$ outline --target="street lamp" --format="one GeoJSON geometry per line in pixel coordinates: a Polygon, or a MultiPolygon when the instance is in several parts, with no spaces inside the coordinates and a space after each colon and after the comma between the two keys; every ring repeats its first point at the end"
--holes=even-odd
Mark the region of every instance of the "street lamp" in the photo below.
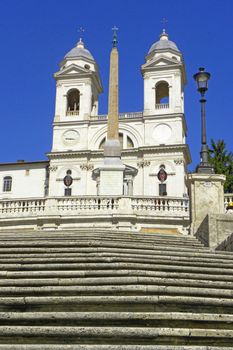
{"type": "Polygon", "coordinates": [[[200,163],[197,168],[197,172],[200,173],[212,174],[214,171],[213,167],[209,164],[208,157],[209,154],[208,147],[206,140],[206,128],[205,107],[205,103],[206,101],[204,97],[205,93],[208,89],[208,81],[210,78],[210,73],[204,71],[204,68],[199,68],[199,72],[193,75],[194,78],[197,83],[198,89],[196,89],[200,92],[201,96],[200,103],[201,101],[201,141],[202,145],[200,155],[201,155],[201,159],[200,163]]]}

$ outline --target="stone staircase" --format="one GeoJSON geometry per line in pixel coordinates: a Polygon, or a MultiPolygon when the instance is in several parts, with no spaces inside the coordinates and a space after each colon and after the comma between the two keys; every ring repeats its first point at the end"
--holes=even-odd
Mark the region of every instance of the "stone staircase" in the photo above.
{"type": "Polygon", "coordinates": [[[233,349],[233,254],[228,252],[214,252],[205,248],[194,238],[189,236],[175,235],[115,232],[85,230],[74,232],[10,232],[0,233],[0,350],[69,350],[170,350],[180,350],[233,349]]]}

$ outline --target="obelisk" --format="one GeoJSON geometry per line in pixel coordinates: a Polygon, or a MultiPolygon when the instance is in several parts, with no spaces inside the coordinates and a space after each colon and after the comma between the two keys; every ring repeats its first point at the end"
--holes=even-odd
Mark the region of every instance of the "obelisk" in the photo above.
{"type": "Polygon", "coordinates": [[[100,166],[100,195],[123,195],[123,180],[125,167],[121,160],[121,146],[119,141],[118,102],[118,92],[119,88],[118,83],[119,78],[118,77],[119,73],[118,72],[119,62],[117,44],[116,32],[117,28],[114,26],[113,45],[110,56],[109,90],[108,109],[108,114],[107,137],[104,148],[104,161],[102,166],[100,166]]]}

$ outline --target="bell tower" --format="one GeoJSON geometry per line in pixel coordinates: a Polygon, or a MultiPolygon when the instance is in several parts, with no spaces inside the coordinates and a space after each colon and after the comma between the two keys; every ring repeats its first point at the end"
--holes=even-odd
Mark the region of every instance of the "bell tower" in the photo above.
{"type": "Polygon", "coordinates": [[[63,151],[67,150],[67,147],[72,150],[78,149],[83,143],[77,143],[75,139],[81,132],[76,128],[80,122],[90,120],[92,116],[98,115],[98,99],[99,95],[103,90],[99,72],[98,66],[91,53],[86,48],[81,37],[76,46],[67,53],[61,63],[59,71],[54,74],[54,77],[56,81],[56,91],[55,114],[53,128],[53,144],[52,151],[63,151]]]}
{"type": "Polygon", "coordinates": [[[146,63],[142,65],[141,69],[144,81],[144,115],[155,115],[179,113],[184,113],[184,86],[186,83],[186,79],[185,68],[182,55],[174,42],[169,40],[168,34],[164,30],[160,36],[160,40],[154,43],[151,47],[146,57],[146,63]]]}
{"type": "Polygon", "coordinates": [[[89,51],[85,48],[84,43],[81,38],[80,39],[76,46],[66,54],[60,65],[60,70],[53,75],[57,84],[56,91],[55,121],[80,120],[84,120],[89,119],[91,115],[98,115],[98,96],[103,91],[97,64],[89,51]]]}

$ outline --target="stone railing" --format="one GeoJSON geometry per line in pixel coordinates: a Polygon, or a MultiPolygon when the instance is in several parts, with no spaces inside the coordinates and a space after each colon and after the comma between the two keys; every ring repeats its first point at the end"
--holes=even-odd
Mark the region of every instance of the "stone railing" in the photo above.
{"type": "Polygon", "coordinates": [[[164,197],[114,197],[92,196],[81,196],[79,197],[49,197],[42,199],[26,199],[4,200],[0,201],[0,218],[21,216],[32,216],[33,214],[36,216],[55,214],[60,215],[70,213],[70,214],[82,212],[87,214],[93,215],[94,212],[104,212],[109,213],[113,212],[119,214],[135,214],[140,215],[143,211],[143,215],[149,215],[150,212],[155,212],[159,215],[189,216],[189,200],[184,198],[164,197]]]}
{"type": "Polygon", "coordinates": [[[44,212],[46,203],[46,199],[19,199],[17,200],[4,200],[0,201],[0,216],[3,216],[2,217],[7,214],[21,214],[29,215],[27,214],[32,213],[44,212]]]}
{"type": "Polygon", "coordinates": [[[155,105],[155,109],[168,109],[169,107],[169,103],[160,103],[155,105]]]}
{"type": "Polygon", "coordinates": [[[58,198],[56,199],[57,203],[57,209],[60,211],[70,211],[74,210],[83,211],[90,211],[107,210],[105,211],[112,210],[117,210],[119,206],[119,198],[100,197],[96,196],[97,197],[66,197],[58,198]]]}
{"type": "MultiPolygon", "coordinates": [[[[143,112],[130,112],[126,113],[119,113],[119,119],[123,119],[132,118],[130,119],[137,118],[142,118],[143,116],[143,112]]],[[[92,116],[91,119],[92,120],[106,120],[107,118],[107,114],[103,114],[105,115],[92,116]]]]}
{"type": "Polygon", "coordinates": [[[227,207],[228,203],[233,202],[233,193],[225,193],[224,196],[224,203],[225,209],[227,207]]]}
{"type": "Polygon", "coordinates": [[[189,200],[185,198],[160,197],[148,198],[143,197],[139,198],[134,198],[132,197],[131,201],[132,209],[134,210],[141,211],[150,210],[148,211],[162,212],[173,213],[171,212],[182,213],[182,215],[188,215],[189,213],[189,200]]]}
{"type": "Polygon", "coordinates": [[[73,116],[76,115],[74,116],[79,115],[79,111],[67,111],[66,114],[68,116],[73,116]]]}

